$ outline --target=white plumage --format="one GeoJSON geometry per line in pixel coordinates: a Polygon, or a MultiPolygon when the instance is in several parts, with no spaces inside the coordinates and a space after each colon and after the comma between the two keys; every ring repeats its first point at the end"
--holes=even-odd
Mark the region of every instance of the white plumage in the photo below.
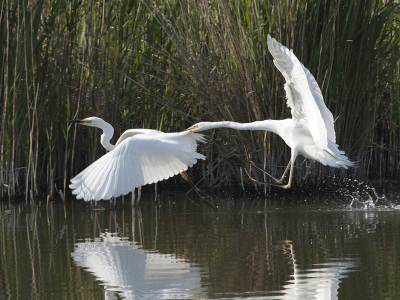
{"type": "Polygon", "coordinates": [[[277,179],[268,174],[280,187],[287,188],[291,186],[294,162],[299,154],[328,166],[346,169],[354,164],[345,156],[343,151],[339,150],[338,145],[335,143],[336,139],[334,128],[334,120],[332,114],[326,106],[323,99],[321,91],[315,79],[312,75],[297,58],[292,51],[282,45],[268,35],[268,47],[270,52],[274,59],[274,64],[284,77],[286,81],[284,87],[286,94],[287,104],[291,109],[292,118],[283,120],[266,120],[243,124],[239,123],[226,121],[220,122],[201,122],[196,124],[189,128],[195,132],[206,130],[214,128],[225,127],[240,130],[264,130],[273,132],[279,135],[291,149],[291,159],[281,178],[277,179]],[[290,172],[288,184],[284,185],[280,185],[289,169],[290,166],[290,172]]]}
{"type": "Polygon", "coordinates": [[[326,148],[328,144],[327,141],[328,137],[332,142],[335,142],[334,120],[332,114],[326,106],[323,99],[321,90],[312,74],[303,65],[297,58],[292,51],[282,45],[268,35],[268,47],[270,52],[274,59],[274,64],[284,77],[286,81],[285,86],[286,95],[288,100],[287,103],[292,110],[292,117],[298,119],[303,118],[307,119],[308,127],[316,144],[322,149],[326,148]]]}
{"type": "Polygon", "coordinates": [[[109,143],[113,133],[113,128],[101,118],[92,117],[82,120],[71,120],[85,125],[101,128],[103,132],[101,143],[109,152],[93,163],[80,173],[71,179],[70,187],[78,199],[91,200],[105,200],[127,194],[138,187],[163,180],[185,171],[196,163],[198,159],[206,159],[203,155],[196,152],[197,142],[204,142],[203,135],[187,131],[176,133],[164,133],[160,131],[147,129],[133,129],[125,131],[114,146],[109,143]]]}

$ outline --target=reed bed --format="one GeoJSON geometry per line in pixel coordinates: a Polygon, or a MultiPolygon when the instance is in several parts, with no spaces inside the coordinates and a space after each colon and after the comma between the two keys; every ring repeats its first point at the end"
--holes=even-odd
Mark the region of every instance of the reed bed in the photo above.
{"type": "MultiPolygon", "coordinates": [[[[128,128],[153,128],[165,131],[179,131],[198,121],[234,120],[240,122],[291,117],[286,105],[283,87],[284,79],[274,67],[266,45],[266,38],[269,33],[283,44],[291,48],[320,84],[327,105],[336,119],[335,126],[339,145],[358,166],[346,172],[324,167],[319,164],[298,159],[294,176],[297,187],[337,183],[350,176],[362,180],[398,180],[400,176],[399,106],[400,44],[399,5],[391,1],[353,0],[331,1],[276,1],[207,1],[197,0],[80,2],[76,1],[4,1],[0,6],[1,77],[0,106],[0,197],[20,195],[30,198],[40,195],[56,196],[56,190],[66,195],[68,179],[105,152],[99,143],[99,131],[67,125],[66,120],[99,115],[114,126],[116,136],[128,128]]],[[[217,189],[234,186],[243,181],[245,187],[253,185],[244,175],[245,146],[254,162],[274,174],[280,174],[289,160],[289,149],[279,137],[266,132],[237,132],[227,129],[208,132],[210,142],[199,150],[207,155],[207,161],[196,165],[190,173],[200,185],[217,189]]],[[[263,179],[262,175],[253,171],[253,177],[263,179]]]]}

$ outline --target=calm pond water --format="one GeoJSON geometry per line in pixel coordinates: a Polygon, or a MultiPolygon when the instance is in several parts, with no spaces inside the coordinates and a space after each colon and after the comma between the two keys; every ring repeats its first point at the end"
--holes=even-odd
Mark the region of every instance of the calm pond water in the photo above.
{"type": "Polygon", "coordinates": [[[65,207],[61,201],[49,202],[47,207],[45,201],[34,204],[1,202],[0,261],[0,299],[230,299],[239,298],[264,299],[400,299],[400,217],[399,198],[395,193],[368,205],[357,203],[350,207],[351,197],[336,200],[300,195],[272,196],[264,198],[238,196],[214,199],[219,207],[214,210],[182,195],[162,192],[156,201],[149,191],[137,206],[132,207],[129,201],[119,201],[114,205],[101,200],[104,210],[97,210],[89,203],[69,199],[65,207]]]}

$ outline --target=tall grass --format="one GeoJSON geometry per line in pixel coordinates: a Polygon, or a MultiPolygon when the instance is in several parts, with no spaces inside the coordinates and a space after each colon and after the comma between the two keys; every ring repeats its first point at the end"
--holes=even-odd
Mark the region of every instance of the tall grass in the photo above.
{"type": "MultiPolygon", "coordinates": [[[[203,1],[197,0],[83,2],[77,1],[6,1],[0,5],[0,41],[3,54],[1,59],[0,126],[0,197],[25,194],[27,198],[45,194],[55,197],[55,186],[66,194],[68,179],[105,152],[98,142],[99,132],[65,124],[67,119],[99,115],[115,126],[117,135],[127,128],[143,127],[172,131],[182,130],[198,120],[234,120],[240,122],[291,117],[286,106],[283,87],[284,79],[274,67],[266,45],[266,38],[269,33],[283,44],[291,48],[320,84],[327,105],[337,119],[335,125],[338,143],[359,166],[347,172],[327,168],[312,162],[299,159],[295,173],[297,186],[334,182],[350,175],[365,180],[400,178],[399,103],[400,49],[399,7],[391,1],[275,1],[203,1]]],[[[194,167],[193,176],[204,185],[216,188],[235,185],[240,182],[246,146],[254,161],[274,174],[279,174],[289,158],[289,149],[278,136],[262,132],[235,132],[227,129],[208,133],[211,141],[200,150],[207,155],[207,161],[194,167]]]]}

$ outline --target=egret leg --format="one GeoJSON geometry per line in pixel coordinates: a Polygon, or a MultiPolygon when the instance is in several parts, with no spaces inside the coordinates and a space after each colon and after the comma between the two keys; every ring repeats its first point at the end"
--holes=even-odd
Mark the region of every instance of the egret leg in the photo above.
{"type": "Polygon", "coordinates": [[[190,178],[186,172],[182,172],[179,174],[183,177],[182,178],[186,180],[195,192],[202,198],[205,196],[206,197],[210,197],[207,194],[198,188],[197,187],[190,178]],[[200,195],[203,194],[205,195],[200,195]]]}
{"type": "Polygon", "coordinates": [[[271,175],[269,173],[255,165],[251,160],[248,160],[249,163],[256,168],[261,171],[265,174],[267,175],[272,179],[278,184],[281,184],[287,173],[291,164],[291,159],[289,162],[281,178],[279,179],[278,179],[271,175]]]}
{"type": "MultiPolygon", "coordinates": [[[[283,187],[283,186],[278,184],[270,183],[259,181],[251,177],[249,173],[245,167],[244,169],[246,173],[249,178],[249,179],[258,184],[265,185],[267,185],[279,187],[283,187]]],[[[266,174],[268,174],[267,172],[266,174]]]]}
{"type": "Polygon", "coordinates": [[[289,170],[289,166],[291,166],[291,162],[292,160],[291,158],[286,168],[285,169],[285,170],[281,178],[278,180],[275,179],[275,182],[279,184],[281,184],[286,175],[288,170],[289,170]]]}
{"type": "Polygon", "coordinates": [[[291,187],[293,172],[294,163],[293,163],[291,159],[290,166],[290,171],[288,184],[286,185],[280,186],[285,189],[289,189],[291,187]]]}
{"type": "Polygon", "coordinates": [[[209,199],[209,195],[208,195],[204,192],[198,188],[196,186],[192,181],[186,172],[181,172],[180,175],[181,175],[183,179],[185,179],[192,188],[204,203],[208,205],[213,208],[217,208],[216,207],[204,198],[208,197],[209,199]],[[204,195],[201,195],[202,194],[204,195]]]}
{"type": "MultiPolygon", "coordinates": [[[[245,170],[247,174],[250,179],[251,180],[259,184],[268,185],[279,187],[286,189],[288,189],[291,187],[293,172],[295,157],[296,159],[297,154],[292,153],[292,157],[281,179],[282,181],[287,172],[290,165],[290,171],[288,184],[286,185],[277,184],[269,183],[262,182],[255,179],[251,177],[246,168],[245,169],[245,170]]],[[[273,178],[271,175],[269,176],[273,178]]],[[[270,175],[267,173],[266,173],[266,174],[270,175]]]]}

